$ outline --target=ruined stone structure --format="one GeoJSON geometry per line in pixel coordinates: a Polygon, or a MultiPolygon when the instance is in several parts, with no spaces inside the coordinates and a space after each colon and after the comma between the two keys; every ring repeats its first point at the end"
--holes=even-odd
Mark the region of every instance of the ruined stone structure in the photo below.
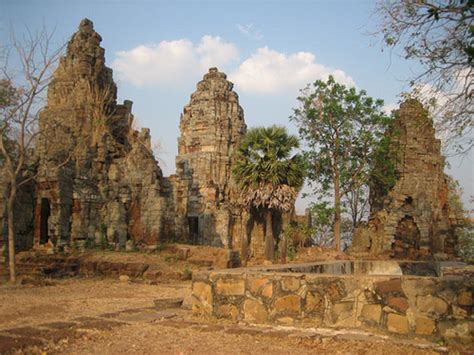
{"type": "Polygon", "coordinates": [[[130,237],[136,242],[155,243],[160,239],[162,211],[166,204],[162,195],[161,182],[162,174],[151,152],[149,130],[143,129],[140,133],[132,129],[131,101],[116,104],[116,86],[112,78],[112,71],[105,66],[104,49],[100,47],[101,37],[94,31],[92,22],[86,19],[81,22],[78,32],[74,34],[67,47],[67,53],[61,60],[48,91],[48,102],[40,117],[40,130],[46,134],[41,135],[38,144],[39,174],[37,180],[34,239],[35,245],[50,243],[58,247],[71,242],[101,241],[105,239],[112,243],[124,245],[130,237]]]}
{"type": "Polygon", "coordinates": [[[218,72],[217,68],[212,68],[197,85],[197,89],[191,96],[189,104],[184,108],[180,123],[181,134],[178,140],[178,155],[176,159],[176,174],[170,178],[175,188],[176,214],[176,233],[192,241],[198,241],[207,244],[231,246],[230,234],[233,222],[231,201],[235,192],[232,175],[233,154],[246,131],[243,109],[239,104],[238,96],[233,90],[233,84],[227,80],[224,73],[218,72]]]}
{"type": "MultiPolygon", "coordinates": [[[[48,89],[47,104],[41,114],[39,123],[41,132],[37,147],[38,175],[35,186],[27,193],[31,201],[24,209],[30,211],[25,238],[37,248],[62,248],[67,245],[104,244],[121,248],[130,240],[139,245],[155,245],[164,241],[177,239],[190,242],[239,249],[241,240],[249,240],[247,226],[249,217],[232,203],[236,200],[237,192],[232,177],[233,154],[246,131],[243,110],[233,89],[233,84],[226,79],[226,75],[213,67],[197,85],[197,89],[184,109],[180,123],[179,152],[176,158],[176,174],[164,178],[151,150],[149,130],[143,129],[139,132],[133,129],[132,102],[127,100],[121,105],[116,102],[117,89],[112,77],[112,70],[105,65],[104,49],[100,47],[101,37],[94,31],[92,22],[84,19],[68,44],[66,54],[61,60],[48,89]]],[[[0,214],[4,215],[3,205],[0,199],[0,214]]],[[[256,237],[254,243],[261,239],[256,237]]]]}
{"type": "Polygon", "coordinates": [[[429,117],[428,113],[418,101],[411,99],[401,104],[397,119],[391,132],[391,145],[389,154],[397,159],[396,166],[397,180],[393,188],[388,193],[372,192],[372,210],[368,225],[359,228],[354,232],[352,253],[364,255],[368,254],[373,255],[388,254],[392,257],[417,259],[422,258],[429,258],[437,254],[438,257],[454,256],[456,219],[449,206],[449,192],[447,179],[444,173],[444,159],[440,152],[440,141],[436,139],[432,121],[429,117]]]}

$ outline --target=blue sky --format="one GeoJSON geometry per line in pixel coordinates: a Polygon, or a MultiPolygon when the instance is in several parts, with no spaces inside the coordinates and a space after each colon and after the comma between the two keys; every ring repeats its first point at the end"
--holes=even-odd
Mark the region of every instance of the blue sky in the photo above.
{"type": "MultiPolygon", "coordinates": [[[[298,89],[315,80],[333,74],[342,82],[365,89],[371,96],[384,99],[388,107],[394,108],[400,92],[407,89],[405,80],[418,68],[394,54],[382,50],[380,38],[371,36],[379,19],[374,12],[376,2],[363,0],[329,1],[207,1],[57,0],[0,0],[0,41],[7,41],[10,25],[19,33],[27,26],[33,31],[45,24],[48,29],[55,29],[54,41],[58,45],[67,41],[76,30],[81,19],[87,17],[93,21],[95,29],[103,37],[102,46],[106,51],[106,64],[114,69],[114,78],[118,85],[119,102],[127,98],[134,102],[134,114],[140,126],[150,127],[153,140],[162,145],[157,155],[165,175],[173,174],[180,114],[197,82],[210,66],[218,66],[235,84],[248,126],[267,125],[275,123],[285,125],[295,134],[297,129],[287,120],[297,102],[298,89]]],[[[450,158],[452,169],[448,172],[459,180],[465,191],[463,200],[468,201],[470,195],[474,195],[472,154],[461,161],[450,158]]],[[[298,206],[300,210],[306,203],[299,201],[298,206]]]]}

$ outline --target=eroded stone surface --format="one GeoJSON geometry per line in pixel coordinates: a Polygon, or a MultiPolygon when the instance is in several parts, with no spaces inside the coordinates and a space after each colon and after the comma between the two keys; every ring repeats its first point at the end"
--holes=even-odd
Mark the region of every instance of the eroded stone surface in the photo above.
{"type": "Polygon", "coordinates": [[[389,153],[391,159],[395,159],[397,179],[396,183],[388,193],[376,186],[371,189],[372,209],[368,225],[358,228],[354,233],[351,251],[356,254],[367,255],[387,254],[396,258],[409,258],[413,259],[428,258],[434,255],[445,258],[456,256],[455,247],[456,243],[455,228],[461,217],[455,215],[449,204],[449,191],[447,179],[444,173],[444,158],[440,152],[441,142],[436,138],[432,120],[428,117],[428,113],[418,101],[411,99],[401,104],[396,121],[390,132],[391,142],[389,153]]]}

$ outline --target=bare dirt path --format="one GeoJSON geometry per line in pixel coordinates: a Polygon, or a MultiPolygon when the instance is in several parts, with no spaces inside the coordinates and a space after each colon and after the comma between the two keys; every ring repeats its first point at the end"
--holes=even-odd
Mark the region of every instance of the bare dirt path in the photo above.
{"type": "Polygon", "coordinates": [[[143,283],[125,283],[110,279],[74,279],[58,281],[51,287],[0,286],[0,353],[77,354],[119,354],[216,353],[261,354],[265,353],[286,354],[292,353],[363,354],[426,354],[443,352],[449,349],[414,340],[408,341],[355,331],[313,330],[287,327],[257,326],[220,321],[194,319],[191,313],[190,281],[171,284],[148,285],[143,283]],[[185,300],[181,308],[158,310],[153,306],[153,299],[179,296],[185,300]]]}

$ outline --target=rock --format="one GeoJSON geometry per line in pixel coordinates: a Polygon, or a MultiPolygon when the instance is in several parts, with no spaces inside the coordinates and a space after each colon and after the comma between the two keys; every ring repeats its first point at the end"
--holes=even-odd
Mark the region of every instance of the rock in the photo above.
{"type": "Polygon", "coordinates": [[[268,299],[272,298],[273,294],[273,284],[271,283],[267,283],[269,284],[265,285],[262,291],[262,296],[268,298],[268,299]]]}
{"type": "Polygon", "coordinates": [[[392,308],[401,313],[405,314],[409,306],[407,299],[403,297],[389,297],[387,300],[387,305],[392,308]]]}
{"type": "Polygon", "coordinates": [[[430,318],[420,316],[415,318],[415,330],[416,334],[423,335],[431,335],[435,332],[436,328],[436,326],[434,320],[430,318]]]}
{"type": "Polygon", "coordinates": [[[383,297],[387,295],[398,294],[403,293],[401,286],[401,279],[399,278],[395,278],[397,279],[393,279],[386,281],[382,281],[375,283],[375,292],[383,297]]]}
{"type": "Polygon", "coordinates": [[[238,308],[234,305],[227,304],[225,305],[220,305],[217,310],[217,311],[218,316],[225,318],[229,318],[233,320],[237,320],[239,315],[239,313],[238,308]]]}
{"type": "Polygon", "coordinates": [[[473,304],[472,292],[470,291],[463,291],[458,294],[457,301],[460,306],[472,306],[473,304]]]}
{"type": "Polygon", "coordinates": [[[156,308],[160,310],[160,309],[179,308],[182,306],[184,299],[182,298],[165,298],[161,299],[156,299],[153,301],[156,308]]]}
{"type": "Polygon", "coordinates": [[[324,300],[322,296],[318,293],[308,292],[306,296],[305,307],[305,312],[310,313],[315,311],[319,311],[321,314],[324,310],[324,300]]]}
{"type": "Polygon", "coordinates": [[[416,300],[416,305],[419,311],[425,313],[433,315],[437,317],[440,317],[444,315],[448,312],[448,305],[445,301],[440,298],[429,295],[425,296],[418,296],[416,300]]]}
{"type": "Polygon", "coordinates": [[[127,275],[120,275],[119,277],[119,281],[123,283],[128,283],[130,281],[130,277],[127,275]]]}
{"type": "Polygon", "coordinates": [[[135,246],[134,241],[130,239],[131,240],[127,240],[127,242],[125,244],[125,251],[130,252],[135,250],[135,246]]]}
{"type": "Polygon", "coordinates": [[[257,295],[259,291],[261,291],[262,286],[266,285],[269,281],[267,278],[257,278],[255,279],[251,279],[250,281],[250,285],[249,289],[252,294],[257,295]]]}
{"type": "Polygon", "coordinates": [[[391,332],[402,334],[405,334],[409,333],[409,325],[407,317],[405,316],[400,315],[391,313],[392,314],[388,314],[387,319],[387,329],[391,332]]]}
{"type": "Polygon", "coordinates": [[[353,302],[342,302],[334,305],[331,312],[333,321],[336,322],[340,320],[346,319],[352,316],[353,302]]]}
{"type": "Polygon", "coordinates": [[[298,290],[300,286],[300,281],[298,278],[294,277],[284,277],[281,282],[282,288],[285,291],[290,291],[294,292],[298,290]]]}
{"type": "Polygon", "coordinates": [[[243,279],[232,280],[220,279],[219,279],[216,284],[216,290],[217,294],[228,296],[233,296],[244,295],[245,291],[245,284],[243,279]]]}
{"type": "Polygon", "coordinates": [[[194,282],[192,286],[193,300],[193,312],[197,314],[211,315],[213,311],[213,300],[212,287],[208,284],[201,282],[194,282]]]}
{"type": "Polygon", "coordinates": [[[295,295],[288,295],[286,296],[280,297],[275,300],[274,304],[274,308],[277,313],[288,313],[299,314],[301,311],[301,298],[295,295]]]}
{"type": "Polygon", "coordinates": [[[244,314],[244,318],[246,321],[258,323],[262,323],[266,322],[268,317],[268,313],[264,305],[256,300],[250,299],[246,299],[243,306],[244,314]]]}
{"type": "Polygon", "coordinates": [[[382,308],[380,305],[376,304],[367,304],[363,305],[360,317],[364,322],[378,324],[380,323],[382,312],[382,308]]]}

